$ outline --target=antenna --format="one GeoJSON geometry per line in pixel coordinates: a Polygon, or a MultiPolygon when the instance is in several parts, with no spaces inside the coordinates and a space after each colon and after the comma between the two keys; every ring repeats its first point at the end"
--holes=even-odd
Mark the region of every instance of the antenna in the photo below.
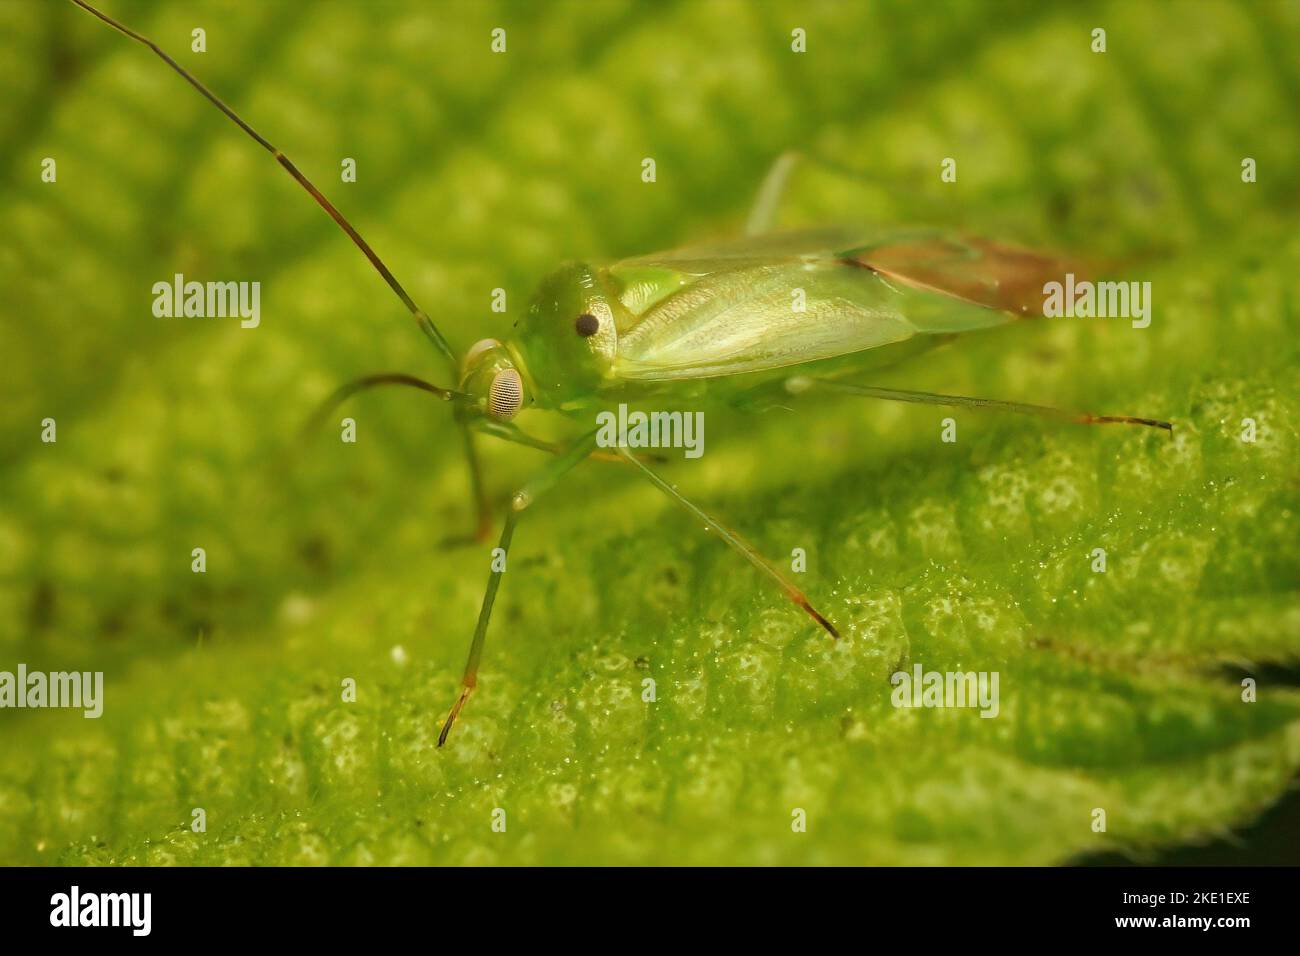
{"type": "Polygon", "coordinates": [[[454,377],[458,370],[457,359],[445,338],[423,310],[419,308],[374,250],[342,214],[297,167],[289,158],[245,121],[206,86],[151,40],[97,9],[84,0],[71,0],[75,4],[124,35],[146,46],[213,104],[251,138],[271,154],[276,160],[314,199],[363,253],[416,320],[420,328],[448,360],[454,377]]]}

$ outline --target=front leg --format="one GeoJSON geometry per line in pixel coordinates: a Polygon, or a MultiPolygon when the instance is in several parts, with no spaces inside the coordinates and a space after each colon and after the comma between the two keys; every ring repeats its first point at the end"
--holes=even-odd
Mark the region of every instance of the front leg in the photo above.
{"type": "MultiPolygon", "coordinates": [[[[593,430],[571,443],[528,482],[512,495],[498,546],[504,556],[508,554],[518,519],[539,497],[555,485],[564,475],[590,456],[596,444],[597,430],[593,430]]],[[[443,746],[457,718],[477,684],[477,675],[488,626],[503,571],[493,569],[490,573],[462,679],[462,689],[446,718],[438,739],[438,747],[443,746]]]]}

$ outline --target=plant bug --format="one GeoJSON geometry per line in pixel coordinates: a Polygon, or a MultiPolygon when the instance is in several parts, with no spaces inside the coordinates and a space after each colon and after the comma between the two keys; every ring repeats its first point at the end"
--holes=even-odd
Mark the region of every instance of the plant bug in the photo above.
{"type": "MultiPolygon", "coordinates": [[[[360,390],[393,384],[423,390],[451,404],[462,435],[477,512],[477,538],[486,539],[493,525],[473,439],[475,432],[550,452],[553,458],[511,497],[497,547],[507,555],[520,516],[575,466],[594,456],[622,461],[715,532],[833,637],[839,633],[791,580],[725,525],[688,499],[625,445],[601,452],[594,429],[558,446],[529,435],[513,422],[524,409],[556,412],[578,421],[620,402],[643,400],[689,385],[692,395],[716,402],[736,401],[764,393],[799,394],[813,389],[885,400],[995,409],[1089,424],[1122,423],[1172,430],[1170,423],[1146,418],[1078,413],[1037,405],[878,387],[847,379],[881,358],[902,359],[958,334],[1041,313],[1043,285],[1060,279],[1066,266],[1055,259],[991,242],[928,230],[865,230],[840,227],[792,232],[769,232],[770,223],[794,161],[793,153],[779,159],[762,185],[743,239],[626,259],[609,265],[567,263],[544,279],[511,340],[480,340],[459,360],[448,341],[348,220],[284,154],[157,45],[82,0],[71,2],[152,51],[270,154],[317,202],[370,261],[447,363],[455,387],[443,387],[404,373],[373,374],[340,387],[323,406],[321,415],[360,390]],[[800,291],[800,308],[791,308],[791,291],[800,291]]],[[[438,735],[441,747],[473,690],[501,574],[490,572],[459,693],[438,735]]]]}

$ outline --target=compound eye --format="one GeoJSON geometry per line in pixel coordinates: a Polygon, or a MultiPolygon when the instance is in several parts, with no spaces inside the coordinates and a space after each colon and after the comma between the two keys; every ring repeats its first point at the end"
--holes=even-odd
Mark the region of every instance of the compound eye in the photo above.
{"type": "Polygon", "coordinates": [[[588,337],[595,334],[599,329],[599,320],[592,314],[586,313],[577,317],[575,324],[575,329],[578,335],[582,337],[588,337]]]}
{"type": "Polygon", "coordinates": [[[498,372],[494,378],[490,387],[488,401],[490,414],[497,419],[509,421],[521,410],[523,397],[521,376],[516,369],[510,368],[498,372]]]}

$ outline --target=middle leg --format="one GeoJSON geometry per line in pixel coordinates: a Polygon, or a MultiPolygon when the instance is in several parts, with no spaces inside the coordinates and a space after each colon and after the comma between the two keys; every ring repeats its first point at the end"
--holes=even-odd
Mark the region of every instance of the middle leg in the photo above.
{"type": "Polygon", "coordinates": [[[622,456],[641,470],[648,480],[692,515],[700,520],[757,569],[775,582],[789,599],[807,613],[832,636],[838,638],[839,634],[833,624],[814,608],[800,589],[742,538],[680,493],[673,486],[627,449],[619,447],[619,451],[622,456]]]}

